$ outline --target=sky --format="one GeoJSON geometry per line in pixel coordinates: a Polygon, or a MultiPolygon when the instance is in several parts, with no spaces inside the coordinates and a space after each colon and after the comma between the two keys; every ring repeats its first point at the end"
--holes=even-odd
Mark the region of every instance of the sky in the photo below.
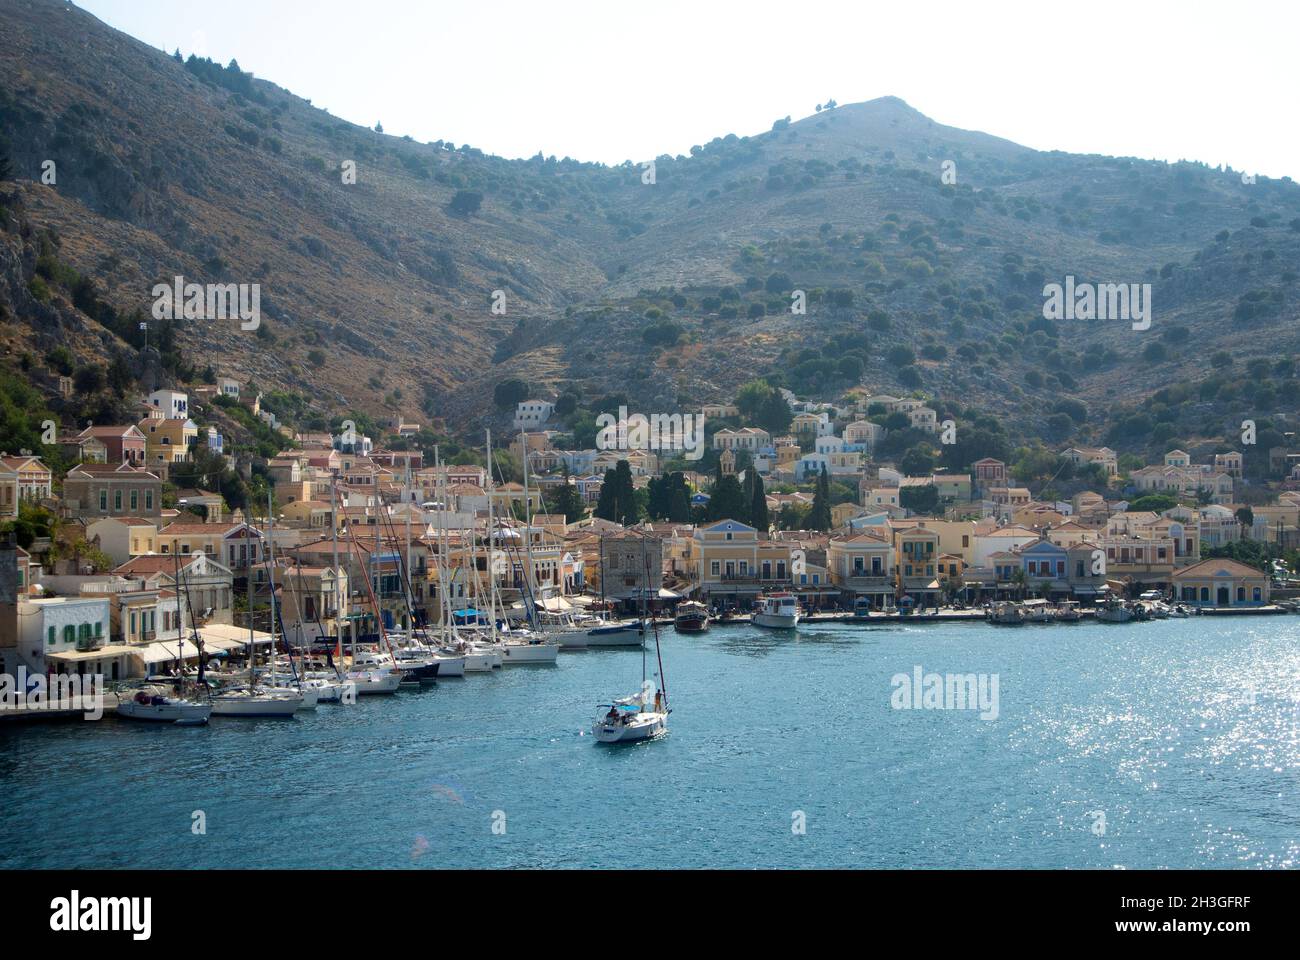
{"type": "Polygon", "coordinates": [[[998,135],[1036,149],[1205,162],[1263,176],[1300,178],[1300,60],[1293,45],[1300,34],[1300,5],[1288,0],[1206,3],[1199,0],[1054,3],[816,0],[783,3],[656,0],[652,3],[574,0],[446,0],[80,0],[78,6],[150,45],[240,65],[347,120],[423,141],[444,140],[511,158],[545,154],[614,164],[685,152],[718,136],[765,132],[779,116],[804,117],[831,97],[842,105],[893,94],[941,124],[998,135]]]}

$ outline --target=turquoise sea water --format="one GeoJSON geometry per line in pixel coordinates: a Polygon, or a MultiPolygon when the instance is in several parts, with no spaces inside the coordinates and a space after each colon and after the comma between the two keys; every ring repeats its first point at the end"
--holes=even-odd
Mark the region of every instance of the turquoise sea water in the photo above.
{"type": "Polygon", "coordinates": [[[796,867],[1288,867],[1300,860],[1300,617],[1191,618],[1140,624],[996,628],[982,624],[803,627],[797,634],[727,626],[693,638],[663,631],[663,651],[673,711],[667,738],[630,747],[597,746],[587,732],[597,702],[638,689],[641,653],[627,650],[562,653],[555,667],[517,667],[342,707],[328,705],[289,721],[215,719],[206,729],[167,728],[110,720],[0,729],[0,867],[796,867]],[[984,721],[972,710],[893,709],[891,676],[924,672],[997,675],[998,718],[984,721]],[[192,833],[193,813],[205,814],[206,835],[192,833]]]}

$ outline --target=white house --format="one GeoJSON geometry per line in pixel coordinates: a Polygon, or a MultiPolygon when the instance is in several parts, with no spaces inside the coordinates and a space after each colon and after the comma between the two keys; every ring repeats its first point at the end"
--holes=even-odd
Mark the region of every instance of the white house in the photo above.
{"type": "Polygon", "coordinates": [[[150,405],[161,411],[165,419],[173,419],[184,420],[188,419],[188,397],[187,393],[171,390],[161,389],[153,392],[147,398],[150,405]]]}
{"type": "Polygon", "coordinates": [[[846,449],[845,441],[840,437],[832,435],[824,435],[816,438],[814,445],[816,453],[827,454],[842,452],[846,449]]]}
{"type": "Polygon", "coordinates": [[[547,401],[531,399],[518,403],[514,421],[514,427],[519,430],[535,430],[547,423],[554,412],[555,405],[547,401]]]}
{"type": "Polygon", "coordinates": [[[46,660],[50,655],[89,651],[107,643],[110,632],[110,611],[108,598],[72,597],[50,597],[20,600],[18,606],[19,637],[18,655],[30,672],[45,674],[54,665],[46,660]]]}

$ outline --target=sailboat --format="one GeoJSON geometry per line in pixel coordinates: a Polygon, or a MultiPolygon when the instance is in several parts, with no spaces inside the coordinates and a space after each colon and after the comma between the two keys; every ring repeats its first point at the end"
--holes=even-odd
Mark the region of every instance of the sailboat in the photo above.
{"type": "MultiPolygon", "coordinates": [[[[646,677],[646,655],[643,647],[641,690],[636,694],[598,705],[591,732],[598,742],[607,744],[637,742],[653,739],[666,733],[668,717],[670,713],[657,621],[651,615],[650,620],[653,629],[660,684],[651,701],[650,693],[654,685],[646,677]]],[[[643,592],[643,619],[645,612],[645,596],[643,592]]]]}
{"type": "MultiPolygon", "coordinates": [[[[247,684],[224,689],[211,696],[212,716],[254,718],[291,717],[303,706],[304,698],[301,692],[288,688],[269,685],[259,690],[253,619],[254,601],[253,580],[250,569],[248,578],[248,609],[249,631],[248,659],[249,679],[247,684]]],[[[275,613],[273,584],[271,590],[272,609],[271,647],[268,651],[268,676],[273,676],[275,613]]]]}
{"type": "MultiPolygon", "coordinates": [[[[186,695],[184,664],[183,611],[189,607],[183,578],[180,574],[179,554],[174,560],[176,572],[173,577],[177,583],[178,608],[177,627],[178,679],[175,693],[169,693],[162,684],[144,684],[135,689],[133,695],[126,699],[119,698],[116,714],[127,719],[187,725],[207,724],[214,708],[210,702],[186,695]]],[[[198,643],[199,659],[199,683],[203,680],[202,646],[198,643]]]]}
{"type": "MultiPolygon", "coordinates": [[[[503,665],[532,664],[552,664],[556,662],[560,644],[546,635],[530,629],[513,630],[507,627],[494,636],[503,665]]],[[[524,477],[525,510],[524,545],[526,557],[521,557],[516,546],[512,563],[518,562],[521,571],[524,595],[529,611],[529,625],[537,625],[534,570],[531,547],[531,510],[528,498],[526,456],[524,477]]],[[[488,430],[486,445],[488,477],[488,525],[489,529],[488,600],[488,616],[495,632],[495,624],[505,620],[504,615],[498,621],[498,612],[502,606],[490,560],[494,539],[500,539],[499,532],[493,529],[492,510],[492,495],[493,489],[491,436],[488,430]]],[[[526,434],[523,440],[527,448],[526,434]]]]}
{"type": "MultiPolygon", "coordinates": [[[[611,620],[601,615],[588,615],[576,621],[586,628],[588,647],[644,647],[645,637],[645,625],[643,620],[611,620]]],[[[603,544],[604,538],[602,534],[599,539],[600,563],[601,607],[605,607],[605,570],[603,544]]]]}

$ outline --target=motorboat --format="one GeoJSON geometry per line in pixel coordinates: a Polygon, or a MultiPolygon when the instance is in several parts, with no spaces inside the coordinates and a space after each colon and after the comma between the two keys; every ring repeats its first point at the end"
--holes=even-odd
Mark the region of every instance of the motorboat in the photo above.
{"type": "Polygon", "coordinates": [[[1022,601],[1021,608],[1024,613],[1025,621],[1029,623],[1046,623],[1055,621],[1054,612],[1046,599],[1034,598],[1022,601]]]}
{"type": "Polygon", "coordinates": [[[800,617],[799,607],[796,596],[789,593],[776,593],[759,597],[752,618],[752,623],[757,626],[779,629],[789,629],[797,627],[800,617]]]}
{"type": "Polygon", "coordinates": [[[987,618],[990,623],[1001,625],[1022,625],[1028,622],[1024,608],[1015,602],[1003,601],[993,605],[988,611],[987,618]]]}
{"type": "Polygon", "coordinates": [[[211,703],[170,695],[162,686],[149,686],[137,689],[131,697],[119,700],[116,711],[118,716],[128,719],[185,725],[200,725],[208,723],[213,709],[211,703]]]}
{"type": "Polygon", "coordinates": [[[695,601],[686,601],[679,604],[676,609],[674,619],[674,627],[678,633],[700,633],[709,630],[710,618],[708,608],[702,603],[695,601]]]}
{"type": "Polygon", "coordinates": [[[1056,622],[1071,623],[1080,622],[1082,618],[1078,601],[1061,601],[1056,607],[1054,614],[1056,622]]]}
{"type": "Polygon", "coordinates": [[[1102,600],[1098,606],[1096,616],[1099,622],[1114,623],[1126,623],[1131,621],[1134,616],[1133,612],[1126,607],[1119,597],[1109,596],[1102,600]]]}

